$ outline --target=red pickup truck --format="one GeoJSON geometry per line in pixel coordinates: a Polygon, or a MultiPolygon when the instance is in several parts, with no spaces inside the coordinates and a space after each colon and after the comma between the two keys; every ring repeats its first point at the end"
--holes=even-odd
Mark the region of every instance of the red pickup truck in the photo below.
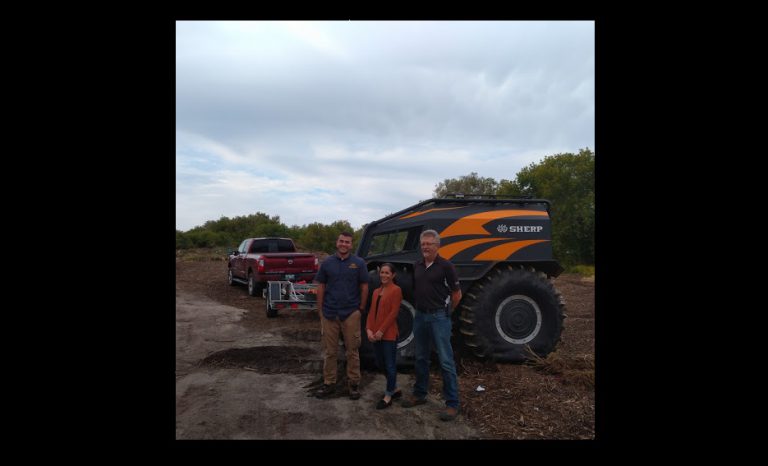
{"type": "Polygon", "coordinates": [[[251,238],[243,240],[237,250],[231,251],[228,260],[228,284],[233,285],[239,283],[248,285],[248,291],[251,296],[260,296],[268,281],[286,280],[294,282],[301,281],[312,282],[319,268],[319,260],[314,254],[297,252],[293,242],[290,238],[267,237],[265,238],[251,238]]]}

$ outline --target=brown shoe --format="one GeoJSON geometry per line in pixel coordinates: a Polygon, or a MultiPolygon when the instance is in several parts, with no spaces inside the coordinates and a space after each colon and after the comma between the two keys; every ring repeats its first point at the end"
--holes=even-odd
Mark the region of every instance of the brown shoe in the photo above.
{"type": "Polygon", "coordinates": [[[450,407],[446,407],[445,410],[440,413],[439,418],[444,421],[451,421],[455,419],[459,413],[459,409],[457,408],[450,407]]]}
{"type": "Polygon", "coordinates": [[[427,403],[426,398],[420,398],[422,399],[417,398],[413,395],[409,395],[408,397],[402,400],[401,405],[402,407],[407,408],[413,407],[419,405],[427,403]]]}

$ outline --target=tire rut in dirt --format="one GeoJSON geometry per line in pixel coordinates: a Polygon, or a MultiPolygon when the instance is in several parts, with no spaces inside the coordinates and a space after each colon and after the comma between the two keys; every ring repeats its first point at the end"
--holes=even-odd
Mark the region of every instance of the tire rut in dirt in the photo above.
{"type": "Polygon", "coordinates": [[[314,373],[322,369],[322,360],[315,349],[292,346],[261,346],[248,348],[231,348],[213,353],[201,360],[199,365],[229,368],[241,368],[265,374],[282,373],[314,373]]]}

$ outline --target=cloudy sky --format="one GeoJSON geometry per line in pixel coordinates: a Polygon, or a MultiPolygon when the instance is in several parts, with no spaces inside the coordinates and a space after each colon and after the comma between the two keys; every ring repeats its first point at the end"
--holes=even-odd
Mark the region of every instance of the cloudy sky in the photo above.
{"type": "Polygon", "coordinates": [[[594,23],[590,21],[525,22],[375,21],[296,22],[210,22],[180,21],[176,23],[176,228],[185,231],[211,220],[263,212],[290,226],[348,220],[355,228],[431,197],[438,182],[476,172],[483,177],[512,180],[520,169],[549,155],[594,147],[594,23]]]}

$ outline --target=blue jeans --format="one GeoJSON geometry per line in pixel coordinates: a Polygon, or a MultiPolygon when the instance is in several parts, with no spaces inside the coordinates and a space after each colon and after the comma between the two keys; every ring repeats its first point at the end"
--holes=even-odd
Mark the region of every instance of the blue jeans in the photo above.
{"type": "Polygon", "coordinates": [[[416,358],[415,365],[416,380],[413,393],[416,398],[421,399],[425,398],[428,392],[430,359],[431,347],[430,343],[434,343],[435,348],[438,355],[441,368],[443,383],[443,396],[446,406],[455,408],[459,407],[457,374],[450,340],[452,325],[450,316],[444,310],[431,314],[417,312],[413,324],[414,338],[416,358]]]}
{"type": "Polygon", "coordinates": [[[396,341],[378,341],[373,343],[376,359],[377,367],[385,373],[387,382],[386,386],[385,395],[390,396],[394,395],[396,388],[396,341]]]}

